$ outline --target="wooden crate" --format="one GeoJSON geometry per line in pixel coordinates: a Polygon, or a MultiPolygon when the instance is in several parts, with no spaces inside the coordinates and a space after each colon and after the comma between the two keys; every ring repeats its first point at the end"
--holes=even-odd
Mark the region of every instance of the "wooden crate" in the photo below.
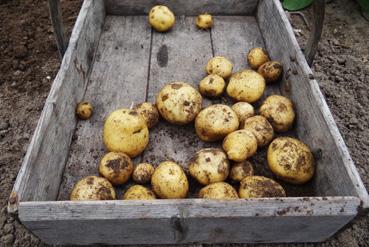
{"type": "MultiPolygon", "coordinates": [[[[19,218],[22,224],[48,244],[156,244],[189,243],[323,242],[368,207],[368,195],[311,71],[301,52],[290,25],[278,0],[229,0],[225,1],[207,0],[163,0],[159,2],[171,7],[177,17],[176,25],[169,33],[159,33],[151,30],[147,22],[147,11],[160,1],[152,0],[86,0],[83,4],[59,72],[55,80],[9,199],[8,210],[19,218]],[[283,183],[290,198],[241,199],[232,201],[217,201],[191,198],[180,200],[130,201],[67,201],[72,186],[79,179],[87,175],[97,174],[97,164],[105,151],[102,141],[102,125],[107,114],[117,108],[130,106],[132,102],[153,101],[155,95],[164,84],[177,80],[191,82],[195,87],[200,79],[205,76],[204,67],[208,59],[216,55],[224,55],[234,62],[236,71],[248,67],[245,57],[246,51],[255,46],[263,46],[273,59],[281,61],[285,70],[281,84],[268,85],[264,97],[271,94],[281,94],[291,98],[296,107],[297,119],[294,130],[287,134],[296,136],[312,148],[317,164],[316,174],[311,182],[302,186],[291,186],[283,183]],[[78,121],[74,114],[76,103],[84,99],[91,101],[96,109],[93,116],[89,121],[78,121]],[[202,12],[215,14],[215,27],[210,31],[198,30],[194,24],[196,15],[202,12]]],[[[195,134],[193,124],[181,128],[162,122],[150,132],[150,146],[134,162],[149,161],[155,164],[167,159],[173,159],[185,167],[189,158],[200,148],[220,145],[200,142],[195,134]]],[[[257,174],[272,176],[265,162],[265,150],[261,150],[255,158],[257,174]]],[[[205,100],[204,105],[220,102],[231,104],[228,98],[220,100],[205,100]]],[[[197,192],[198,186],[191,180],[191,197],[197,192]]]]}

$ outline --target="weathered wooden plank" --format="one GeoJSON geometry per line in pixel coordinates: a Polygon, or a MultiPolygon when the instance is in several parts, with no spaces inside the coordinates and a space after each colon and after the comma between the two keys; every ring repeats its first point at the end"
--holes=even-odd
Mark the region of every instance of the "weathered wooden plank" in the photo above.
{"type": "Polygon", "coordinates": [[[68,44],[67,39],[65,36],[65,32],[63,23],[62,19],[62,15],[60,3],[60,0],[48,0],[50,16],[54,31],[54,35],[56,40],[59,53],[61,59],[62,59],[65,53],[68,44]]]}

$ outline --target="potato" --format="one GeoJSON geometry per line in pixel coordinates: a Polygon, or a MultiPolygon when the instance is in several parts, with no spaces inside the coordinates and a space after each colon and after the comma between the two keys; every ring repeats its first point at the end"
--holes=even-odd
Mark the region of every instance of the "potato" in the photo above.
{"type": "Polygon", "coordinates": [[[105,154],[101,161],[99,165],[99,173],[104,177],[110,181],[114,185],[119,185],[123,184],[129,180],[133,171],[133,164],[129,156],[123,153],[110,152],[105,154]]]}
{"type": "Polygon", "coordinates": [[[198,151],[195,155],[190,161],[189,165],[189,169],[190,175],[196,179],[200,184],[207,185],[211,183],[219,182],[224,181],[227,177],[229,173],[229,163],[226,155],[221,149],[215,148],[205,148],[198,151]]]}
{"type": "Polygon", "coordinates": [[[240,126],[243,126],[245,119],[254,116],[255,112],[254,111],[254,107],[250,104],[246,102],[238,102],[232,106],[232,110],[236,113],[240,122],[240,126]]]}
{"type": "Polygon", "coordinates": [[[211,15],[206,13],[202,14],[200,14],[196,19],[196,24],[198,28],[203,29],[208,29],[212,27],[213,25],[213,19],[211,15]]]}
{"type": "Polygon", "coordinates": [[[227,135],[223,141],[222,145],[225,152],[227,153],[228,159],[238,162],[240,162],[244,161],[248,158],[255,154],[257,150],[257,140],[256,138],[251,131],[243,129],[244,130],[238,130],[231,133],[227,135]]]}
{"type": "Polygon", "coordinates": [[[280,197],[284,197],[287,195],[286,194],[282,186],[273,180],[262,176],[247,176],[240,182],[239,193],[240,198],[259,198],[280,197]]]}
{"type": "Polygon", "coordinates": [[[89,119],[92,115],[93,111],[93,106],[88,102],[79,102],[76,108],[76,114],[80,119],[85,120],[89,119]]]}
{"type": "Polygon", "coordinates": [[[155,105],[148,102],[144,102],[134,107],[133,111],[134,110],[140,114],[144,119],[149,129],[154,127],[158,123],[159,119],[159,113],[155,105]]]}
{"type": "Polygon", "coordinates": [[[156,104],[161,115],[165,119],[169,122],[173,124],[182,125],[187,124],[193,121],[201,109],[202,107],[202,99],[201,95],[197,90],[187,83],[183,82],[172,82],[163,87],[159,93],[156,98],[156,104]]]}
{"type": "Polygon", "coordinates": [[[161,5],[157,5],[152,8],[149,13],[149,22],[153,28],[157,31],[162,32],[168,31],[175,23],[175,17],[173,13],[168,7],[161,5]]]}
{"type": "Polygon", "coordinates": [[[225,88],[225,82],[223,78],[215,74],[212,74],[207,76],[199,82],[199,90],[202,95],[209,97],[220,97],[223,92],[225,88]]]}
{"type": "Polygon", "coordinates": [[[297,184],[302,184],[308,182],[313,176],[315,168],[313,155],[310,150],[308,146],[296,139],[288,137],[279,137],[274,140],[269,146],[267,154],[267,158],[269,167],[272,171],[275,174],[282,180],[290,183],[297,184]]]}
{"type": "Polygon", "coordinates": [[[141,184],[143,184],[149,182],[151,179],[152,174],[153,174],[155,169],[154,168],[150,163],[139,163],[134,169],[132,177],[135,182],[141,184]]]}
{"type": "Polygon", "coordinates": [[[233,65],[227,58],[220,56],[215,56],[209,60],[206,66],[206,72],[209,74],[215,74],[225,79],[232,75],[233,65]]]}
{"type": "Polygon", "coordinates": [[[226,135],[238,129],[239,125],[239,121],[236,113],[228,106],[220,104],[214,104],[202,110],[197,116],[195,120],[195,129],[197,134],[201,140],[210,142],[215,141],[222,140],[226,135]]]}
{"type": "Polygon", "coordinates": [[[155,170],[152,176],[151,183],[154,191],[160,198],[165,199],[176,199],[185,198],[188,192],[189,188],[189,184],[186,176],[183,170],[179,165],[171,161],[167,161],[160,164],[155,170]]]}
{"type": "Polygon", "coordinates": [[[269,83],[274,82],[280,79],[281,76],[283,72],[283,67],[280,62],[275,61],[271,61],[263,64],[257,69],[258,73],[262,75],[268,84],[269,83]]]}
{"type": "Polygon", "coordinates": [[[131,187],[124,193],[123,198],[125,200],[152,200],[156,199],[156,197],[154,193],[149,189],[141,185],[135,185],[131,187]]]}
{"type": "Polygon", "coordinates": [[[117,152],[122,152],[128,155],[132,158],[140,154],[146,147],[149,141],[149,132],[145,121],[140,114],[135,111],[123,108],[115,111],[110,114],[105,121],[103,132],[103,140],[106,147],[108,151],[117,152]]]}
{"type": "Polygon", "coordinates": [[[254,170],[251,162],[247,161],[243,161],[243,162],[233,164],[231,168],[230,175],[229,175],[232,180],[239,182],[244,178],[248,176],[253,176],[254,170]]]}
{"type": "Polygon", "coordinates": [[[258,115],[249,118],[245,120],[244,125],[244,129],[251,131],[256,138],[257,140],[257,144],[260,148],[265,146],[271,142],[274,136],[274,132],[272,126],[265,117],[258,115]]]}
{"type": "Polygon", "coordinates": [[[292,126],[295,118],[295,114],[292,102],[288,98],[278,95],[272,95],[265,99],[260,108],[259,113],[267,119],[271,124],[276,132],[284,132],[289,130],[292,126]]]}
{"type": "Polygon", "coordinates": [[[70,196],[70,200],[111,200],[116,199],[116,194],[114,189],[111,183],[106,179],[101,177],[93,176],[89,176],[82,179],[76,183],[72,191],[70,196]]]}
{"type": "Polygon", "coordinates": [[[209,199],[224,199],[226,200],[237,199],[239,198],[237,192],[230,184],[223,182],[217,182],[208,185],[203,188],[199,191],[198,197],[200,198],[209,199]]]}
{"type": "Polygon", "coordinates": [[[257,69],[263,64],[269,61],[269,58],[266,51],[262,48],[261,47],[257,47],[252,49],[251,49],[247,55],[247,59],[249,66],[253,69],[257,69]]]}
{"type": "Polygon", "coordinates": [[[260,99],[264,92],[265,88],[265,81],[263,77],[255,71],[249,70],[244,70],[233,74],[230,79],[226,90],[229,96],[237,101],[242,101],[252,103],[260,99]]]}

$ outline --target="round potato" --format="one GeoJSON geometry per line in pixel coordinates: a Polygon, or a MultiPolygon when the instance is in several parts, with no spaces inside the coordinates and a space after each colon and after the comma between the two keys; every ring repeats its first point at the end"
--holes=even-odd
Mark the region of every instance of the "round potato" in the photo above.
{"type": "Polygon", "coordinates": [[[248,158],[255,154],[257,150],[257,140],[256,138],[251,131],[243,129],[242,130],[238,130],[231,133],[227,135],[223,141],[223,145],[222,145],[225,152],[227,153],[228,159],[238,162],[240,162],[244,161],[248,158]]]}
{"type": "Polygon", "coordinates": [[[201,140],[210,142],[215,141],[221,140],[228,134],[238,129],[239,125],[239,121],[236,113],[228,106],[220,104],[216,104],[205,108],[198,114],[195,120],[195,129],[197,134],[201,140]]]}
{"type": "Polygon", "coordinates": [[[271,83],[279,80],[283,72],[283,67],[280,62],[275,61],[271,61],[263,64],[257,69],[258,73],[262,75],[267,83],[271,83]]]}
{"type": "Polygon", "coordinates": [[[229,173],[229,163],[226,155],[221,149],[215,148],[206,148],[197,152],[194,157],[190,161],[189,166],[189,171],[192,177],[194,177],[200,184],[207,185],[211,183],[224,181],[227,177],[229,173]]]}
{"type": "Polygon", "coordinates": [[[239,198],[237,192],[230,184],[223,182],[217,182],[208,185],[203,188],[199,191],[198,197],[200,198],[209,199],[222,199],[226,200],[237,199],[239,198]]]}
{"type": "Polygon", "coordinates": [[[272,125],[271,125],[265,117],[258,115],[249,118],[245,120],[244,125],[244,129],[251,131],[257,139],[257,143],[258,147],[263,147],[270,143],[274,137],[274,133],[272,125]]]}
{"type": "Polygon", "coordinates": [[[209,97],[220,97],[223,92],[225,88],[225,82],[223,78],[215,74],[212,74],[207,76],[199,82],[199,90],[202,95],[209,97]]]}
{"type": "Polygon", "coordinates": [[[99,173],[113,184],[115,185],[119,185],[123,184],[129,180],[133,171],[133,164],[129,156],[123,153],[109,152],[102,159],[99,166],[99,173]]]}
{"type": "Polygon", "coordinates": [[[92,115],[93,111],[93,106],[88,102],[79,102],[76,108],[76,115],[81,119],[85,120],[89,119],[92,115]]]}
{"type": "Polygon", "coordinates": [[[189,184],[186,176],[183,170],[179,165],[171,161],[167,161],[160,164],[155,170],[152,176],[151,183],[154,191],[160,198],[165,199],[178,199],[185,198],[188,192],[189,188],[189,184]]]}
{"type": "Polygon", "coordinates": [[[144,102],[134,107],[133,111],[134,110],[140,114],[144,119],[148,127],[149,128],[153,128],[158,123],[159,119],[159,113],[155,105],[148,102],[144,102]]]}
{"type": "Polygon", "coordinates": [[[247,55],[247,59],[249,66],[253,69],[257,69],[263,64],[269,61],[269,58],[266,51],[262,48],[258,47],[251,49],[247,55]]]}
{"type": "Polygon", "coordinates": [[[233,65],[227,58],[221,56],[217,56],[212,58],[208,61],[208,62],[206,66],[206,72],[209,74],[216,74],[221,77],[225,79],[232,75],[233,65]]]}
{"type": "Polygon", "coordinates": [[[152,8],[149,13],[149,22],[153,28],[157,31],[162,32],[168,31],[175,23],[175,17],[173,13],[168,7],[161,5],[157,5],[152,8]]]}
{"type": "Polygon", "coordinates": [[[153,174],[155,169],[154,168],[150,163],[139,163],[134,169],[132,176],[133,179],[136,183],[141,184],[148,183],[151,179],[152,174],[153,174]]]}
{"type": "Polygon", "coordinates": [[[251,162],[247,161],[243,161],[243,162],[233,164],[231,168],[230,175],[229,175],[232,180],[239,182],[244,178],[248,176],[253,176],[254,172],[254,170],[251,162]]]}
{"type": "Polygon", "coordinates": [[[281,197],[285,197],[286,195],[285,191],[282,186],[273,180],[262,176],[247,176],[240,182],[239,193],[240,198],[258,198],[281,197]]]}
{"type": "Polygon", "coordinates": [[[114,189],[111,183],[106,179],[101,177],[93,176],[89,176],[82,179],[76,183],[72,191],[70,196],[70,200],[111,200],[116,199],[116,194],[114,189]]]}
{"type": "Polygon", "coordinates": [[[308,146],[296,139],[288,137],[279,137],[274,140],[269,146],[267,154],[268,165],[274,174],[284,181],[295,184],[302,184],[308,182],[313,176],[315,168],[313,156],[308,146]]]}
{"type": "Polygon", "coordinates": [[[135,111],[123,108],[115,111],[110,114],[107,118],[104,125],[103,134],[103,140],[106,147],[108,151],[117,152],[122,152],[128,155],[132,158],[140,154],[146,147],[149,141],[149,132],[145,121],[140,114],[135,111]]]}
{"type": "Polygon", "coordinates": [[[154,193],[149,189],[141,185],[135,185],[131,187],[124,193],[123,198],[125,200],[152,200],[156,199],[156,197],[154,193]]]}
{"type": "Polygon", "coordinates": [[[201,95],[197,90],[187,83],[181,82],[172,82],[163,87],[159,93],[156,98],[156,104],[161,115],[165,119],[169,122],[173,124],[182,125],[187,124],[193,121],[201,109],[202,107],[202,99],[201,95]]]}
{"type": "Polygon", "coordinates": [[[202,15],[197,16],[196,20],[196,24],[198,28],[203,29],[208,29],[212,27],[213,25],[213,19],[211,15],[206,13],[204,14],[200,14],[202,15]]]}
{"type": "Polygon", "coordinates": [[[260,108],[259,113],[267,119],[271,124],[276,132],[284,132],[289,130],[292,126],[295,118],[295,114],[292,102],[288,98],[278,95],[272,95],[265,99],[260,108]]]}
{"type": "Polygon", "coordinates": [[[245,119],[254,116],[255,112],[254,111],[254,107],[250,104],[246,102],[238,102],[232,106],[232,110],[236,113],[240,122],[240,126],[243,126],[245,119]]]}
{"type": "Polygon", "coordinates": [[[249,70],[244,70],[233,74],[230,79],[226,90],[229,96],[237,101],[242,101],[252,103],[260,99],[264,92],[265,88],[265,81],[263,77],[255,71],[249,70]]]}

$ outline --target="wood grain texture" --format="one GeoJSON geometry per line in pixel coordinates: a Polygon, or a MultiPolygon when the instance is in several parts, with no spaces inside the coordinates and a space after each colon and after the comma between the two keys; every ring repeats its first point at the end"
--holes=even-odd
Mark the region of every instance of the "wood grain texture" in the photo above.
{"type": "Polygon", "coordinates": [[[67,48],[68,42],[66,37],[65,36],[65,31],[63,23],[62,14],[60,3],[60,0],[48,0],[50,16],[53,27],[55,37],[60,57],[62,59],[64,55],[67,48]]]}

